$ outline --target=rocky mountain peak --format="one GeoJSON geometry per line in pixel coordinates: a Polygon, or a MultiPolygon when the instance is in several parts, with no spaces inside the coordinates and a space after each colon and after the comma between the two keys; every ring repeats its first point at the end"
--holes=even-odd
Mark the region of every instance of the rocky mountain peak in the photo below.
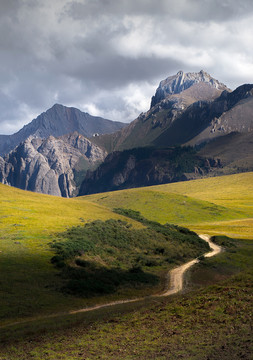
{"type": "Polygon", "coordinates": [[[155,96],[152,97],[151,104],[151,108],[164,99],[170,95],[178,94],[191,87],[195,84],[201,83],[205,83],[209,85],[213,88],[221,92],[225,90],[230,91],[225,85],[221,83],[217,80],[212,77],[206,72],[202,70],[197,73],[185,73],[180,70],[177,74],[169,77],[161,81],[158,88],[157,88],[155,96]]]}

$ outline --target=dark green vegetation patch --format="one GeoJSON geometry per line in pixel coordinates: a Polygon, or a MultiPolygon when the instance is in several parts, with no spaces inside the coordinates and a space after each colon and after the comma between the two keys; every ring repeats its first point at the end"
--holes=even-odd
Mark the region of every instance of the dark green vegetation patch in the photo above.
{"type": "Polygon", "coordinates": [[[184,228],[168,224],[162,225],[156,222],[148,221],[137,212],[130,210],[117,209],[116,211],[133,218],[147,227],[140,229],[134,229],[126,222],[119,220],[95,221],[79,226],[73,227],[60,235],[60,240],[52,242],[51,246],[57,254],[50,261],[61,270],[61,275],[65,280],[64,292],[87,297],[113,293],[123,287],[134,289],[158,284],[162,274],[171,267],[197,257],[209,250],[208,244],[202,240],[194,233],[184,228]]]}

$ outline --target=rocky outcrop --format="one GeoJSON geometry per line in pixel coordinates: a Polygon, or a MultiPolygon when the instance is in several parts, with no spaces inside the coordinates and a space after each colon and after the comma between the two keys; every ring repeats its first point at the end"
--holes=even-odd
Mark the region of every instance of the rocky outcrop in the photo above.
{"type": "Polygon", "coordinates": [[[0,156],[8,153],[15,148],[18,144],[22,142],[30,136],[36,136],[42,138],[46,138],[51,135],[56,137],[75,132],[76,131],[88,138],[93,136],[93,134],[107,134],[112,133],[124,127],[126,124],[105,119],[98,117],[92,116],[73,107],[67,107],[56,103],[52,108],[43,113],[26,125],[18,132],[12,135],[0,135],[0,156]]]}
{"type": "Polygon", "coordinates": [[[207,83],[210,87],[219,91],[230,91],[226,86],[210,76],[210,75],[202,70],[198,73],[184,73],[183,71],[179,71],[175,76],[171,76],[160,82],[159,86],[156,91],[156,94],[152,97],[151,104],[151,108],[164,99],[169,95],[178,94],[191,87],[195,84],[202,83],[207,83]]]}
{"type": "Polygon", "coordinates": [[[59,196],[68,197],[75,195],[78,189],[78,185],[76,181],[76,172],[83,171],[98,164],[103,161],[106,155],[105,151],[93,144],[83,136],[76,133],[56,138],[51,136],[46,139],[31,136],[22,143],[6,156],[0,159],[0,179],[2,183],[8,184],[25,190],[29,190],[41,193],[59,196]]]}

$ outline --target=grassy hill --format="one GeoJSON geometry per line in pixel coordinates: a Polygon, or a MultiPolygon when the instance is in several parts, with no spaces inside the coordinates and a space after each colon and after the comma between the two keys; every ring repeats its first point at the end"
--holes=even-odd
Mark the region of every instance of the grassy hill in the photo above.
{"type": "Polygon", "coordinates": [[[232,237],[253,238],[253,172],[189,181],[127,190],[91,195],[81,198],[111,209],[119,206],[139,211],[148,219],[157,221],[163,223],[167,222],[184,225],[193,230],[210,234],[225,234],[232,237]]]}
{"type": "MultiPolygon", "coordinates": [[[[235,175],[93,195],[74,199],[66,199],[32,193],[0,185],[0,314],[1,318],[0,335],[1,341],[0,360],[31,359],[113,359],[166,359],[170,356],[175,359],[250,359],[250,325],[252,282],[252,241],[244,239],[253,239],[253,172],[235,175]],[[192,230],[214,235],[223,233],[242,240],[230,240],[224,237],[214,239],[227,250],[215,258],[203,260],[188,273],[185,282],[186,290],[184,294],[165,299],[148,297],[138,303],[120,305],[83,314],[67,315],[66,311],[135,295],[135,290],[121,293],[111,293],[85,298],[80,294],[60,291],[68,279],[60,274],[62,270],[50,262],[55,253],[50,244],[55,243],[60,251],[72,249],[71,236],[86,241],[94,232],[94,226],[102,230],[106,246],[99,245],[99,254],[94,247],[89,254],[64,259],[74,270],[75,275],[77,260],[84,265],[83,269],[92,275],[93,269],[89,262],[95,259],[97,264],[109,266],[122,255],[121,264],[125,265],[125,273],[121,274],[125,278],[133,264],[134,254],[116,247],[111,235],[112,227],[107,227],[108,221],[114,224],[114,233],[132,231],[134,247],[140,254],[145,251],[139,244],[144,241],[144,247],[156,250],[157,239],[152,245],[153,232],[149,243],[145,243],[145,237],[151,229],[146,229],[148,223],[156,221],[162,224],[171,223],[186,226],[192,230]],[[118,207],[138,211],[148,220],[142,222],[117,214],[112,210],[118,207]],[[56,318],[42,318],[55,313],[63,315],[56,318]],[[58,247],[59,242],[67,247],[58,247]],[[25,321],[15,325],[14,321],[25,321]],[[88,225],[87,233],[83,232],[88,225]]],[[[153,275],[165,270],[161,262],[153,275]]],[[[160,248],[152,256],[163,258],[160,248]]],[[[161,233],[167,227],[159,224],[161,233]]],[[[147,263],[142,266],[146,275],[147,263]]],[[[160,238],[160,245],[165,241],[160,238]]]]}
{"type": "Polygon", "coordinates": [[[162,236],[155,230],[145,230],[145,226],[140,222],[118,214],[103,206],[93,203],[82,198],[67,199],[27,192],[0,184],[0,191],[0,299],[0,318],[3,325],[14,321],[84,307],[95,303],[103,303],[117,299],[147,295],[152,292],[161,290],[163,285],[159,280],[168,269],[191,258],[201,255],[207,249],[199,247],[192,248],[187,243],[188,239],[182,244],[181,236],[176,235],[182,230],[176,228],[169,234],[162,236]],[[64,244],[66,254],[66,248],[71,256],[66,256],[55,262],[55,255],[62,256],[63,249],[59,255],[59,244],[64,244]],[[90,224],[90,229],[87,233],[85,226],[90,224]],[[89,290],[86,285],[88,278],[90,282],[89,290]],[[79,263],[75,262],[77,257],[81,257],[79,263]],[[78,245],[78,241],[83,238],[82,243],[78,245]],[[129,240],[129,247],[124,246],[129,240]],[[95,286],[99,281],[102,286],[95,286]],[[119,246],[123,240],[124,247],[119,246]],[[112,243],[112,236],[116,240],[112,243]],[[73,248],[77,250],[75,254],[73,248]]]}

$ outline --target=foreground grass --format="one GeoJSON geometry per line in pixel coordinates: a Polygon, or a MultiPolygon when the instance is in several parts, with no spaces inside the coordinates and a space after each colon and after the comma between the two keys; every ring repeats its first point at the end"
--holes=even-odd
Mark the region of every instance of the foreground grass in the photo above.
{"type": "Polygon", "coordinates": [[[0,351],[1,360],[30,359],[40,360],[45,359],[53,360],[64,359],[68,360],[87,359],[188,359],[193,360],[244,359],[248,360],[252,358],[251,336],[252,332],[252,316],[253,306],[252,302],[253,266],[252,261],[253,249],[252,242],[216,239],[227,247],[226,251],[216,257],[201,261],[188,275],[186,282],[192,280],[195,290],[172,298],[157,299],[141,309],[119,317],[109,313],[107,320],[102,313],[97,313],[97,320],[92,319],[83,314],[79,319],[79,324],[74,327],[61,329],[40,335],[27,335],[27,339],[18,340],[15,336],[7,341],[2,333],[3,344],[0,351]],[[212,280],[218,283],[209,287],[201,288],[212,280]]]}

